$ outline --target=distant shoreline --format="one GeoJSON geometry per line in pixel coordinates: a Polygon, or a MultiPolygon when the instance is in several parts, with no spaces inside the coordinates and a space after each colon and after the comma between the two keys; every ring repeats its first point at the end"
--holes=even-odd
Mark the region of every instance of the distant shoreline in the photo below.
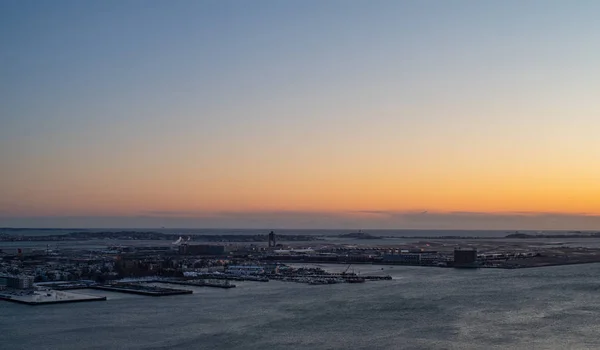
{"type": "MultiPolygon", "coordinates": [[[[200,234],[168,233],[153,231],[126,230],[122,231],[109,231],[97,230],[68,232],[63,234],[37,235],[26,235],[18,234],[28,229],[0,229],[0,241],[4,242],[41,241],[81,241],[97,239],[111,239],[129,241],[141,240],[174,241],[184,237],[193,242],[268,242],[268,234],[264,233],[246,234],[200,234]]],[[[330,236],[317,233],[313,234],[276,234],[277,240],[283,242],[306,241],[318,241],[329,240],[333,238],[348,238],[357,240],[374,239],[409,239],[432,240],[489,240],[512,239],[562,239],[585,238],[600,238],[600,232],[594,231],[573,231],[569,233],[555,234],[539,233],[533,234],[516,231],[516,232],[501,236],[475,236],[453,235],[418,236],[382,236],[365,233],[349,233],[330,236]]],[[[446,232],[456,232],[456,230],[449,230],[446,232]]],[[[60,229],[45,229],[51,231],[60,229]]],[[[378,230],[374,232],[381,232],[384,230],[378,230]]]]}

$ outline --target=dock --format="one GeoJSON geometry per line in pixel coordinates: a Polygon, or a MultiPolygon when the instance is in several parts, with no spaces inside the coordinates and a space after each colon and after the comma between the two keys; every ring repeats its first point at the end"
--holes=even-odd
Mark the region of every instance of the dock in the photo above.
{"type": "Polygon", "coordinates": [[[75,293],[49,290],[51,291],[35,291],[33,294],[21,295],[13,293],[4,293],[0,294],[0,300],[3,300],[17,303],[35,306],[39,305],[58,304],[97,301],[105,301],[108,299],[104,296],[93,296],[75,293]]]}
{"type": "Polygon", "coordinates": [[[231,284],[228,280],[224,280],[224,282],[214,282],[202,280],[188,280],[184,281],[170,280],[161,280],[156,282],[160,283],[180,285],[188,286],[201,287],[208,287],[221,288],[226,289],[235,288],[236,286],[235,284],[231,284]]]}
{"type": "Polygon", "coordinates": [[[208,273],[204,274],[199,274],[195,276],[191,277],[183,277],[187,280],[188,279],[196,280],[197,279],[208,279],[221,280],[240,281],[263,282],[269,282],[268,278],[264,276],[248,275],[243,275],[221,274],[215,274],[208,273]]]}
{"type": "Polygon", "coordinates": [[[107,291],[118,292],[133,294],[143,295],[148,296],[168,296],[173,295],[192,294],[194,291],[189,290],[166,288],[150,286],[145,286],[140,284],[128,283],[120,283],[116,284],[112,284],[98,285],[92,286],[89,288],[107,291]]]}

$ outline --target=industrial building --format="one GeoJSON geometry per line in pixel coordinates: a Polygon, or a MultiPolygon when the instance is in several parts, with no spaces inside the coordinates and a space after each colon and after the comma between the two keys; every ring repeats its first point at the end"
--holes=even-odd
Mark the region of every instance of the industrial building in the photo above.
{"type": "Polygon", "coordinates": [[[399,254],[384,254],[382,258],[382,262],[389,263],[393,263],[415,265],[435,265],[443,260],[437,252],[410,252],[406,250],[402,250],[399,254]]]}
{"type": "Polygon", "coordinates": [[[454,267],[477,267],[477,249],[464,249],[458,248],[454,250],[454,267]]]}
{"type": "Polygon", "coordinates": [[[399,254],[387,254],[383,256],[383,262],[395,263],[410,264],[420,264],[421,258],[421,254],[415,253],[403,253],[399,254]]]}

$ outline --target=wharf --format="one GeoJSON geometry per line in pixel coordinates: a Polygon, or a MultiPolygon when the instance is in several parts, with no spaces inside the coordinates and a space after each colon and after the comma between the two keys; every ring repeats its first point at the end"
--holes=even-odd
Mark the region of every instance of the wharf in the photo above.
{"type": "Polygon", "coordinates": [[[358,279],[362,279],[370,281],[385,280],[392,280],[392,277],[389,275],[384,276],[366,275],[347,274],[339,273],[330,273],[326,274],[288,274],[274,275],[272,274],[268,276],[273,279],[280,279],[288,277],[297,278],[327,279],[336,278],[340,278],[345,280],[358,279]]]}
{"type": "Polygon", "coordinates": [[[380,275],[361,275],[353,274],[335,273],[331,273],[329,274],[330,276],[339,277],[345,279],[361,278],[367,280],[373,281],[380,280],[392,280],[392,277],[389,275],[382,276],[380,275]]]}
{"type": "Polygon", "coordinates": [[[227,289],[236,287],[236,285],[230,284],[226,279],[224,283],[218,283],[199,280],[177,281],[171,280],[159,280],[155,283],[160,283],[180,285],[199,287],[211,287],[227,289]]]}
{"type": "Polygon", "coordinates": [[[572,265],[586,264],[599,263],[600,261],[593,259],[584,259],[578,260],[574,259],[570,260],[562,259],[561,260],[557,259],[554,260],[550,259],[545,260],[537,259],[539,260],[525,261],[514,261],[508,262],[492,265],[484,265],[479,267],[484,268],[512,269],[514,269],[545,267],[572,265]]]}
{"type": "Polygon", "coordinates": [[[177,289],[154,287],[148,286],[144,286],[137,284],[126,284],[98,285],[89,288],[108,291],[127,293],[150,296],[165,296],[174,295],[191,294],[194,292],[190,290],[177,289]]]}
{"type": "Polygon", "coordinates": [[[186,277],[185,279],[195,280],[198,279],[209,279],[222,280],[241,281],[264,282],[269,282],[269,278],[258,276],[242,276],[238,275],[216,274],[200,274],[193,277],[186,277]]]}
{"type": "Polygon", "coordinates": [[[66,283],[60,283],[42,284],[44,283],[37,284],[38,286],[60,291],[86,289],[95,284],[91,283],[69,282],[64,282],[66,283]]]}
{"type": "Polygon", "coordinates": [[[52,304],[58,304],[82,302],[99,301],[106,301],[108,297],[102,296],[93,296],[73,293],[52,291],[37,292],[37,290],[34,294],[26,295],[0,294],[0,300],[2,300],[34,306],[52,304]]]}

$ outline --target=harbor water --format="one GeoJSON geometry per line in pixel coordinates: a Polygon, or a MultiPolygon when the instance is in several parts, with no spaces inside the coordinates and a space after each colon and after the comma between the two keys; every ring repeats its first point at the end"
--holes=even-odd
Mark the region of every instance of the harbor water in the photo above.
{"type": "MultiPolygon", "coordinates": [[[[267,283],[239,282],[238,287],[226,290],[215,288],[193,288],[194,294],[158,298],[85,289],[86,294],[109,296],[106,302],[48,305],[40,308],[0,301],[0,349],[295,349],[600,349],[600,264],[590,264],[517,270],[497,270],[493,269],[463,270],[410,267],[356,266],[356,272],[390,274],[394,280],[358,284],[312,285],[272,281],[267,283]]],[[[345,268],[338,266],[323,266],[332,270],[345,268]]]]}

